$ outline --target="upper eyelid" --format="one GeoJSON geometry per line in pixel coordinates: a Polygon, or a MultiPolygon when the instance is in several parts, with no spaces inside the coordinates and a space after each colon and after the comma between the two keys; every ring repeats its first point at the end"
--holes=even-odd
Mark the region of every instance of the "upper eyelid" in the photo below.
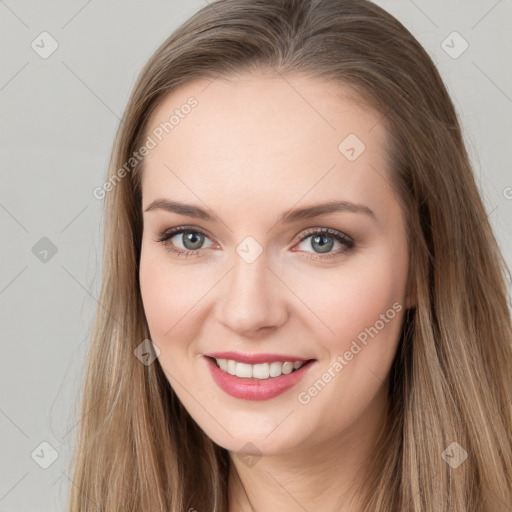
{"type": "Polygon", "coordinates": [[[166,229],[159,231],[158,238],[159,239],[175,236],[176,234],[180,234],[187,231],[196,232],[203,234],[211,238],[207,231],[206,232],[203,228],[199,228],[191,226],[177,226],[177,227],[166,229]]]}
{"type": "MultiPolygon", "coordinates": [[[[324,226],[316,226],[318,227],[309,228],[302,230],[294,237],[294,241],[298,243],[311,236],[318,233],[325,233],[334,237],[338,236],[339,237],[345,239],[350,242],[354,243],[354,238],[347,234],[339,230],[324,226]]],[[[213,242],[215,238],[211,236],[207,231],[202,228],[184,225],[168,229],[161,232],[156,241],[163,241],[168,240],[172,237],[187,231],[196,232],[203,234],[213,242]]]]}

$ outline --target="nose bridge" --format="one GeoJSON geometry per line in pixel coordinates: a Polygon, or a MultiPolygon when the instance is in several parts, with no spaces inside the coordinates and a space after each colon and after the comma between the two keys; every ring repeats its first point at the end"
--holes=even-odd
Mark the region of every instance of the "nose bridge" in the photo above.
{"type": "Polygon", "coordinates": [[[252,237],[248,237],[237,246],[232,259],[232,269],[226,283],[218,314],[220,321],[231,329],[242,334],[256,331],[263,327],[274,327],[280,325],[286,318],[287,312],[285,299],[279,286],[278,281],[268,267],[270,263],[264,250],[252,237]]]}

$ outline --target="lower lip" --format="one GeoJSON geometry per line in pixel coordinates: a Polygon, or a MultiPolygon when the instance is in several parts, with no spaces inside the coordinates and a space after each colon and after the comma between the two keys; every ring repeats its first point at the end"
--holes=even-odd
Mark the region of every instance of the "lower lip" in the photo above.
{"type": "Polygon", "coordinates": [[[259,401],[271,399],[285,392],[299,382],[306,374],[316,361],[309,361],[297,370],[285,375],[284,374],[278,377],[271,377],[267,379],[243,378],[235,376],[221,370],[211,358],[205,356],[206,361],[213,378],[217,385],[225,392],[232,397],[247,400],[259,401]]]}

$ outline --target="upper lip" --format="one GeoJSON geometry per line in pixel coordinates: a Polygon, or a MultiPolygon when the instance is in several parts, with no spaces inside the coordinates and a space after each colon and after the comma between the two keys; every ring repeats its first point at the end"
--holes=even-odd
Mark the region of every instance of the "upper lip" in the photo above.
{"type": "Polygon", "coordinates": [[[250,364],[255,364],[278,361],[283,362],[309,361],[310,359],[292,355],[274,354],[263,353],[257,354],[244,354],[230,351],[228,352],[213,352],[204,354],[205,356],[220,359],[234,360],[238,362],[250,364]]]}

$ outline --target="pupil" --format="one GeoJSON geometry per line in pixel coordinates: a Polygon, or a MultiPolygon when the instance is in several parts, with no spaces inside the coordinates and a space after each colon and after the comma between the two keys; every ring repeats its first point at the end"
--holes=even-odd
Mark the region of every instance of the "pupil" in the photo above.
{"type": "MultiPolygon", "coordinates": [[[[329,252],[332,248],[334,243],[332,237],[322,235],[318,235],[313,237],[311,243],[314,249],[316,243],[317,245],[318,252],[322,253],[329,252]]],[[[202,234],[193,232],[189,232],[184,235],[184,246],[191,250],[195,250],[200,248],[202,244],[204,238],[202,234]]]]}
{"type": "Polygon", "coordinates": [[[194,250],[198,249],[202,245],[203,239],[203,235],[202,235],[198,233],[189,232],[185,234],[183,239],[184,245],[187,249],[194,250]],[[189,246],[190,243],[193,246],[189,246]]]}
{"type": "Polygon", "coordinates": [[[323,253],[325,252],[329,252],[332,248],[334,243],[332,237],[322,235],[318,235],[312,238],[312,243],[313,249],[315,243],[319,244],[319,251],[317,251],[323,253]]]}

